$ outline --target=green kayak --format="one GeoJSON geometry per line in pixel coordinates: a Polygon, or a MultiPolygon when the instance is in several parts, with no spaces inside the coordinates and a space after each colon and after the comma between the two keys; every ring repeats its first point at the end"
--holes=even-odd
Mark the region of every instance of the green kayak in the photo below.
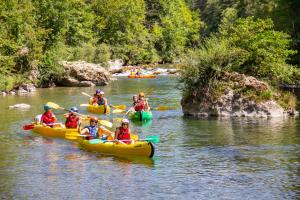
{"type": "Polygon", "coordinates": [[[129,118],[132,120],[137,121],[147,121],[152,119],[152,112],[150,111],[138,111],[134,112],[130,112],[129,114],[129,118]]]}

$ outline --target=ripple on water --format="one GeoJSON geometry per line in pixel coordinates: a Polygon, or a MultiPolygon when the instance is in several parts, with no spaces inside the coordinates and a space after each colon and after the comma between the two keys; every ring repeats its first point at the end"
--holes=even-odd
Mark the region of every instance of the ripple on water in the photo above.
{"type": "MultiPolygon", "coordinates": [[[[25,112],[8,111],[1,109],[5,115],[0,115],[0,120],[7,123],[0,124],[0,190],[1,198],[12,199],[158,199],[295,199],[299,198],[300,136],[300,119],[285,120],[281,119],[270,120],[264,119],[239,119],[233,118],[197,120],[183,117],[179,104],[181,97],[181,92],[175,89],[176,79],[163,77],[151,80],[130,80],[118,77],[118,81],[102,88],[112,104],[131,104],[132,95],[141,91],[145,91],[153,108],[160,106],[178,106],[177,110],[153,111],[153,121],[149,124],[131,123],[131,128],[138,133],[141,138],[151,135],[158,135],[161,141],[156,146],[155,156],[151,159],[147,158],[142,159],[123,157],[115,157],[83,151],[77,148],[76,144],[65,140],[44,138],[36,134],[21,130],[22,125],[29,123],[36,114],[41,112],[42,106],[45,102],[53,101],[67,108],[84,103],[88,100],[81,92],[92,94],[96,88],[68,88],[38,89],[35,95],[30,97],[9,97],[0,99],[0,104],[4,106],[21,102],[32,104],[32,109],[25,112]]],[[[62,116],[63,112],[54,110],[59,120],[65,120],[62,116]]],[[[112,114],[100,118],[110,119],[123,116],[112,114]]],[[[80,113],[87,113],[85,108],[80,108],[80,113]]]]}

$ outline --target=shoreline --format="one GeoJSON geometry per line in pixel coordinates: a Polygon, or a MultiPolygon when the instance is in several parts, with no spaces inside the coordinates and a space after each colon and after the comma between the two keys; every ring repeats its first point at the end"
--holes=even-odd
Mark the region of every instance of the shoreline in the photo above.
{"type": "MultiPolygon", "coordinates": [[[[114,81],[117,77],[126,77],[130,75],[132,70],[132,69],[136,68],[145,69],[149,74],[159,76],[179,76],[179,69],[173,68],[169,68],[153,67],[153,65],[146,65],[136,66],[132,66],[128,65],[130,66],[117,66],[119,67],[112,69],[114,70],[107,70],[109,74],[113,77],[110,81],[114,81]]],[[[15,86],[12,90],[8,91],[0,91],[0,96],[12,96],[16,95],[21,96],[31,94],[35,92],[37,88],[45,88],[45,87],[39,87],[33,84],[34,83],[28,83],[30,84],[25,84],[17,86],[15,86]]],[[[46,87],[47,88],[62,87],[94,87],[92,86],[85,85],[81,86],[72,86],[65,84],[67,85],[53,85],[50,87],[46,87]]]]}

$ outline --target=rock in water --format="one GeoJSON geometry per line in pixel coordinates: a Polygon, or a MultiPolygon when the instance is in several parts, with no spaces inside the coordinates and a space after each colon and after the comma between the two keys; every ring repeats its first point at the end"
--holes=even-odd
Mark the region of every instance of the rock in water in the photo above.
{"type": "Polygon", "coordinates": [[[13,109],[29,109],[31,106],[29,104],[21,103],[20,104],[16,104],[11,106],[8,106],[8,108],[13,109]]]}

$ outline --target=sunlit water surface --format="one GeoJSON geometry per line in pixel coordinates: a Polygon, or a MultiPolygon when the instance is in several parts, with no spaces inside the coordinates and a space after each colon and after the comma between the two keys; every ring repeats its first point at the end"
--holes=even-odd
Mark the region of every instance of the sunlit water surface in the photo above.
{"type": "MultiPolygon", "coordinates": [[[[300,192],[300,123],[299,119],[220,119],[198,120],[183,117],[180,105],[181,93],[177,88],[177,79],[173,77],[159,77],[155,79],[129,79],[120,77],[109,85],[101,88],[106,92],[109,102],[116,105],[123,104],[130,106],[132,95],[141,91],[146,92],[152,107],[167,106],[176,107],[176,110],[158,111],[153,111],[154,120],[147,124],[131,124],[131,129],[139,134],[141,138],[151,135],[158,135],[162,139],[156,146],[155,156],[151,159],[145,158],[122,158],[92,153],[78,149],[76,143],[60,139],[44,138],[29,131],[22,130],[21,126],[30,122],[35,115],[42,112],[42,104],[51,101],[67,108],[87,102],[88,98],[82,95],[81,91],[91,94],[98,88],[67,88],[39,89],[33,94],[29,96],[14,96],[0,97],[0,195],[1,199],[298,199],[300,192]],[[22,111],[18,110],[10,110],[6,107],[17,103],[26,103],[33,105],[31,109],[22,111]]],[[[122,117],[123,114],[104,116],[109,120],[122,117]]],[[[55,109],[55,113],[61,121],[63,112],[55,109]]],[[[81,106],[80,113],[86,113],[85,108],[81,106]]]]}

